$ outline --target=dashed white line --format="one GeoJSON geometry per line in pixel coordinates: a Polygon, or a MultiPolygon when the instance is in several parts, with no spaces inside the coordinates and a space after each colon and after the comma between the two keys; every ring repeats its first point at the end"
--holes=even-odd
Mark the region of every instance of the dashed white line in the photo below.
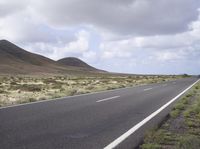
{"type": "Polygon", "coordinates": [[[191,85],[179,94],[164,105],[154,112],[148,116],[140,122],[134,126],[126,132],[112,142],[108,145],[105,147],[103,148],[106,149],[112,149],[119,145],[122,142],[126,139],[137,130],[153,118],[163,110],[176,100],[181,96],[193,86],[198,82],[200,81],[198,79],[196,82],[191,85]]]}
{"type": "Polygon", "coordinates": [[[115,97],[111,97],[103,99],[96,101],[97,102],[101,102],[110,100],[115,99],[121,97],[119,96],[113,96],[115,97]]]}
{"type": "Polygon", "coordinates": [[[152,89],[154,88],[148,88],[144,89],[144,91],[147,91],[152,89]]]}

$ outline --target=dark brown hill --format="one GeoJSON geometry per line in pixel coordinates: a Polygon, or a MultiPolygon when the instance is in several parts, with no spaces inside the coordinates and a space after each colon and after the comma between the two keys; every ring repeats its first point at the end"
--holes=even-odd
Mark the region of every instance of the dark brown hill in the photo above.
{"type": "Polygon", "coordinates": [[[6,40],[0,40],[0,61],[5,63],[9,63],[9,64],[14,62],[28,64],[32,65],[43,66],[51,64],[52,64],[56,63],[52,60],[43,56],[39,55],[26,51],[10,42],[6,40]]]}
{"type": "Polygon", "coordinates": [[[73,61],[68,61],[69,64],[65,63],[65,65],[61,64],[62,60],[58,62],[55,61],[40,55],[29,52],[25,50],[6,40],[0,40],[0,73],[3,74],[39,74],[54,73],[52,74],[61,73],[66,73],[66,74],[75,72],[84,71],[93,71],[98,72],[98,69],[96,69],[82,61],[80,63],[76,62],[75,64],[74,59],[79,60],[75,58],[74,57],[73,61]],[[80,69],[83,68],[85,69],[80,69]]]}
{"type": "Polygon", "coordinates": [[[97,70],[97,69],[89,65],[83,61],[77,58],[73,57],[66,57],[68,58],[64,58],[57,61],[58,63],[64,65],[62,66],[67,66],[78,67],[91,70],[97,70]]]}

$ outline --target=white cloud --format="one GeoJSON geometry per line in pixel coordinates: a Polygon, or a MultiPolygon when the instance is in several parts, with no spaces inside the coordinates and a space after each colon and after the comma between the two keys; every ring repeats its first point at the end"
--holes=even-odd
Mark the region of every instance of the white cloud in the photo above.
{"type": "Polygon", "coordinates": [[[154,74],[156,72],[165,73],[169,72],[174,73],[184,73],[193,71],[193,73],[198,73],[200,67],[199,63],[200,51],[200,19],[189,24],[190,30],[186,32],[170,35],[141,36],[133,37],[127,37],[122,39],[112,40],[105,40],[101,43],[102,61],[107,67],[105,68],[123,72],[125,71],[135,73],[135,69],[137,73],[150,73],[154,74]],[[120,65],[113,65],[109,67],[110,62],[112,61],[116,62],[120,65]]]}
{"type": "Polygon", "coordinates": [[[66,52],[79,53],[87,51],[89,49],[88,42],[89,38],[90,38],[88,33],[85,31],[83,30],[79,32],[76,34],[76,36],[78,40],[76,41],[71,42],[64,47],[66,48],[64,48],[66,52]]]}
{"type": "Polygon", "coordinates": [[[108,58],[106,59],[113,58],[130,58],[133,52],[133,49],[131,49],[131,45],[129,45],[130,41],[128,40],[121,40],[119,41],[114,41],[102,43],[100,46],[102,57],[103,58],[108,58]]]}
{"type": "Polygon", "coordinates": [[[61,58],[72,56],[75,56],[80,57],[86,55],[84,56],[88,55],[85,53],[88,52],[89,48],[88,44],[90,36],[89,33],[83,30],[82,30],[75,34],[77,40],[71,41],[72,42],[62,43],[52,43],[54,44],[40,42],[33,44],[34,43],[28,44],[24,47],[30,51],[31,51],[35,52],[39,54],[46,55],[51,58],[57,60],[61,58]],[[39,51],[34,49],[40,49],[39,51]]]}
{"type": "Polygon", "coordinates": [[[29,15],[31,14],[27,14],[26,15],[27,11],[21,11],[21,12],[14,14],[11,15],[4,18],[0,18],[0,38],[2,38],[16,42],[53,42],[56,40],[54,36],[52,36],[52,33],[48,31],[48,29],[45,30],[45,28],[43,24],[38,24],[38,22],[34,22],[32,16],[29,15]]]}
{"type": "Polygon", "coordinates": [[[83,53],[81,57],[80,58],[86,62],[90,64],[92,63],[93,64],[97,63],[99,59],[97,52],[95,52],[91,50],[88,51],[83,53]]]}
{"type": "MultiPolygon", "coordinates": [[[[71,1],[67,0],[53,0],[50,2],[46,0],[0,0],[0,37],[11,41],[31,51],[56,59],[62,58],[68,56],[75,56],[80,58],[91,64],[113,71],[128,72],[153,72],[158,72],[162,70],[161,64],[167,66],[169,64],[177,65],[175,70],[184,71],[184,69],[177,69],[187,63],[193,64],[193,67],[199,67],[198,60],[200,56],[200,18],[198,19],[198,12],[197,10],[200,6],[200,0],[108,0],[75,0],[71,1]]],[[[167,68],[166,71],[171,72],[167,68]]]]}
{"type": "Polygon", "coordinates": [[[162,62],[163,61],[171,61],[176,60],[183,59],[183,55],[180,55],[179,50],[177,54],[177,50],[176,52],[168,51],[158,51],[160,52],[156,52],[155,55],[155,56],[157,60],[162,62]]]}
{"type": "Polygon", "coordinates": [[[12,14],[22,11],[28,6],[28,1],[26,0],[12,1],[14,0],[1,0],[0,2],[0,6],[1,10],[0,13],[0,17],[5,17],[12,14]]]}
{"type": "Polygon", "coordinates": [[[89,24],[111,31],[122,34],[148,35],[163,34],[170,34],[184,31],[188,29],[188,24],[196,19],[198,15],[197,9],[199,6],[199,0],[150,0],[114,0],[74,0],[72,1],[54,0],[49,3],[45,0],[38,2],[33,3],[34,8],[43,15],[46,20],[53,25],[57,26],[61,26],[81,24],[89,24]]]}

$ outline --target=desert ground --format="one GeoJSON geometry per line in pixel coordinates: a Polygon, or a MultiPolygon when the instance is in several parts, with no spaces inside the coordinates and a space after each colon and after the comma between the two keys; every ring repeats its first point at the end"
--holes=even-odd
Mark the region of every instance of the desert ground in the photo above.
{"type": "Polygon", "coordinates": [[[51,99],[82,94],[101,91],[134,86],[147,84],[151,83],[155,83],[172,80],[177,79],[183,76],[177,76],[171,75],[166,76],[162,75],[163,76],[155,75],[144,76],[136,75],[105,75],[87,76],[89,77],[83,76],[19,76],[21,75],[15,76],[8,76],[2,75],[0,78],[0,106],[6,106],[25,103],[51,99]]]}

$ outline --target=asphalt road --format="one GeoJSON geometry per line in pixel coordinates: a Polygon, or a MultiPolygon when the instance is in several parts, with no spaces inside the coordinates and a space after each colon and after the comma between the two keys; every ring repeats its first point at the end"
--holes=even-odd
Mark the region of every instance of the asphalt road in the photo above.
{"type": "MultiPolygon", "coordinates": [[[[163,83],[153,84],[104,92],[78,96],[64,98],[56,100],[6,108],[0,108],[0,148],[3,149],[95,149],[107,147],[112,142],[155,111],[164,105],[191,85],[199,79],[196,78],[187,78],[163,83]]],[[[139,134],[147,129],[148,129],[148,123],[143,126],[147,128],[145,129],[142,128],[137,130],[138,137],[133,134],[131,140],[125,144],[127,148],[134,145],[141,139],[139,134]]],[[[119,148],[127,140],[125,140],[116,147],[119,148]]],[[[161,115],[157,117],[163,117],[161,115]]]]}

